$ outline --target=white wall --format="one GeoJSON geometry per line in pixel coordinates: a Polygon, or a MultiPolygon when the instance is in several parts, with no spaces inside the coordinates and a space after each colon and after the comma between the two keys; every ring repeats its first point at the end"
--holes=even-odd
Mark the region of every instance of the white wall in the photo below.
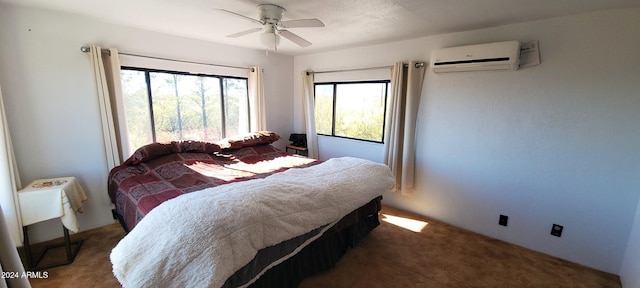
{"type": "Polygon", "coordinates": [[[620,273],[621,282],[623,287],[640,287],[640,266],[640,203],[639,201],[631,234],[627,246],[627,248],[620,273]]]}
{"type": "MultiPolygon", "coordinates": [[[[619,273],[638,206],[640,161],[640,82],[638,77],[640,37],[640,9],[594,13],[410,40],[386,44],[294,57],[295,96],[301,91],[299,80],[301,71],[308,69],[317,71],[392,65],[395,61],[428,60],[431,50],[446,47],[509,40],[539,40],[542,64],[512,72],[480,72],[437,75],[427,69],[417,122],[417,192],[410,196],[384,195],[386,204],[403,208],[467,229],[608,272],[619,273]],[[553,223],[565,226],[562,238],[549,235],[553,223]],[[509,215],[509,227],[497,225],[499,214],[509,215]]],[[[320,153],[338,146],[342,154],[359,153],[360,147],[341,145],[339,140],[320,139],[320,153]]],[[[300,113],[295,113],[295,130],[302,129],[300,113]]],[[[302,105],[296,96],[296,107],[302,105]]],[[[380,155],[369,155],[373,160],[380,155]]]]}
{"type": "MultiPolygon", "coordinates": [[[[124,52],[177,59],[247,67],[260,64],[265,70],[264,77],[267,102],[267,128],[284,136],[293,132],[292,115],[287,112],[293,110],[291,81],[293,58],[272,53],[268,56],[262,51],[227,46],[151,32],[105,23],[74,15],[0,4],[0,77],[6,110],[21,179],[24,185],[38,178],[63,176],[76,176],[81,182],[89,197],[84,214],[79,214],[80,227],[84,230],[113,222],[110,211],[112,207],[107,194],[107,173],[102,138],[98,104],[93,87],[88,56],[79,50],[82,45],[97,44],[106,47],[115,47],[124,52]]],[[[62,236],[58,219],[34,225],[32,238],[37,241],[62,236]]],[[[277,144],[283,147],[286,141],[282,140],[277,144]]]]}

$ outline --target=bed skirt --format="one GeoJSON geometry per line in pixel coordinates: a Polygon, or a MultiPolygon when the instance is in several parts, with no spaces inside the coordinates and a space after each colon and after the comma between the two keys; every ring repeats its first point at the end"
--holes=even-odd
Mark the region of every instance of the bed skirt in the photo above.
{"type": "MultiPolygon", "coordinates": [[[[380,224],[378,214],[381,208],[381,197],[377,197],[363,206],[347,215],[321,236],[290,258],[266,271],[266,272],[249,287],[297,287],[307,277],[333,268],[337,262],[346,252],[349,247],[353,247],[371,231],[380,224]]],[[[228,279],[223,287],[237,287],[246,284],[246,279],[240,271],[228,279]]]]}
{"type": "MultiPolygon", "coordinates": [[[[379,196],[344,217],[332,227],[327,230],[322,236],[314,241],[290,258],[266,271],[266,272],[249,287],[297,287],[305,278],[318,273],[330,270],[345,253],[349,247],[353,247],[371,231],[380,224],[378,214],[381,209],[382,196],[379,196]]],[[[225,282],[224,288],[243,286],[247,281],[246,275],[247,271],[238,271],[225,282]]],[[[122,218],[115,210],[112,211],[114,218],[118,219],[124,230],[128,233],[128,228],[122,218]]]]}

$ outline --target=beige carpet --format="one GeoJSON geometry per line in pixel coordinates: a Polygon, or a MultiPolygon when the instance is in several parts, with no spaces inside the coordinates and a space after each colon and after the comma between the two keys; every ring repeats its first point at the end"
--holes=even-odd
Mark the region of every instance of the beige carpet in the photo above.
{"type": "MultiPolygon", "coordinates": [[[[301,288],[326,287],[620,287],[619,276],[602,272],[500,241],[388,207],[384,207],[382,212],[387,215],[415,219],[428,224],[418,233],[384,222],[354,248],[349,250],[333,270],[307,279],[301,284],[301,288]]],[[[60,267],[47,269],[49,279],[31,279],[32,287],[119,287],[117,280],[112,276],[109,255],[110,251],[124,234],[118,223],[72,235],[72,239],[85,239],[84,243],[74,263],[60,267]]],[[[63,250],[49,256],[64,258],[63,250]]]]}

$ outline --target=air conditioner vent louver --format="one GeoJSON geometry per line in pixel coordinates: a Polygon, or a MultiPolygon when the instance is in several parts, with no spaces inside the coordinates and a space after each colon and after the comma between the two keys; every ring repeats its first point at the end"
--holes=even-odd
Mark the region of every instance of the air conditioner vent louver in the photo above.
{"type": "Polygon", "coordinates": [[[455,47],[432,51],[431,58],[432,68],[435,73],[456,72],[481,71],[498,70],[518,70],[520,43],[517,41],[508,41],[502,42],[455,47]]]}
{"type": "Polygon", "coordinates": [[[494,62],[509,61],[509,57],[503,57],[499,58],[480,59],[470,60],[460,60],[458,61],[440,62],[433,65],[439,66],[443,65],[460,64],[477,63],[490,62],[494,62]]]}

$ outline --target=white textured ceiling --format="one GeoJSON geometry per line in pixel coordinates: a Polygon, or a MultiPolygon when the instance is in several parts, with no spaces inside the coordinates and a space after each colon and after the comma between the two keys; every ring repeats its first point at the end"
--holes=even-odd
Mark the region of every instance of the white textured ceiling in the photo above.
{"type": "Polygon", "coordinates": [[[253,23],[215,10],[225,9],[253,18],[258,18],[257,5],[266,3],[279,5],[287,9],[283,20],[317,18],[324,22],[327,27],[319,28],[292,28],[291,31],[313,43],[311,47],[301,48],[283,38],[278,53],[297,55],[335,49],[401,40],[446,33],[469,30],[600,10],[640,7],[640,0],[134,0],[0,0],[4,3],[62,11],[92,17],[102,21],[241,47],[262,49],[259,39],[259,32],[238,38],[227,38],[226,35],[256,27],[253,23]]]}

